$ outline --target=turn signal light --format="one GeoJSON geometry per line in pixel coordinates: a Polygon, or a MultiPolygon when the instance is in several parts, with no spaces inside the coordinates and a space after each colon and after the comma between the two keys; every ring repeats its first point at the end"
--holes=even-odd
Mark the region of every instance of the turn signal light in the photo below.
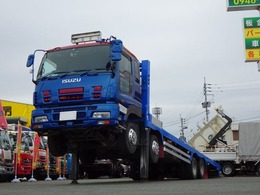
{"type": "Polygon", "coordinates": [[[43,96],[50,96],[50,90],[44,90],[43,92],[43,96]]]}
{"type": "Polygon", "coordinates": [[[94,86],[94,91],[101,91],[102,87],[103,86],[94,86]]]}

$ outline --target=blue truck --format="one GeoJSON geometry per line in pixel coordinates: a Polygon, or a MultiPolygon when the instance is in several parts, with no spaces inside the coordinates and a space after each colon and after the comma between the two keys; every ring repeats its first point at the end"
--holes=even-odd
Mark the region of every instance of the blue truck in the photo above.
{"type": "Polygon", "coordinates": [[[155,180],[164,178],[175,177],[186,179],[202,178],[209,173],[219,174],[220,168],[218,164],[163,129],[161,122],[150,114],[150,60],[139,61],[136,56],[123,46],[123,42],[113,36],[106,39],[102,38],[100,30],[95,32],[75,34],[71,37],[72,45],[46,50],[39,49],[28,56],[26,67],[32,67],[32,80],[35,85],[35,90],[33,94],[33,102],[35,109],[32,113],[32,129],[41,135],[48,136],[48,144],[51,155],[62,156],[66,153],[72,153],[72,181],[78,181],[78,163],[89,165],[100,159],[109,159],[113,160],[122,159],[125,164],[130,164],[130,177],[134,180],[155,180]],[[45,53],[38,68],[37,75],[34,71],[35,54],[40,51],[45,53]]]}

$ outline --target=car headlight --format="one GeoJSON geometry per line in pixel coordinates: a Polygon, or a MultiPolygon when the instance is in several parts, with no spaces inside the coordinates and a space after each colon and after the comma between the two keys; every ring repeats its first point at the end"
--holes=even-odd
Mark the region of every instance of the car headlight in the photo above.
{"type": "Polygon", "coordinates": [[[110,112],[94,112],[92,116],[92,118],[98,119],[101,118],[110,118],[110,112]]]}
{"type": "Polygon", "coordinates": [[[36,123],[43,122],[47,122],[48,120],[47,116],[38,116],[34,118],[34,122],[36,123]]]}

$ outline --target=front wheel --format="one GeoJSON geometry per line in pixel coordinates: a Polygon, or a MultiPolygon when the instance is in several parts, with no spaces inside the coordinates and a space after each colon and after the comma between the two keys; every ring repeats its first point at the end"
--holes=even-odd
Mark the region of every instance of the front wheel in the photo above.
{"type": "Polygon", "coordinates": [[[233,164],[229,162],[227,162],[223,164],[221,168],[222,174],[225,176],[230,177],[234,176],[235,172],[235,169],[233,164]]]}
{"type": "Polygon", "coordinates": [[[121,146],[120,146],[122,149],[124,154],[134,154],[136,152],[139,142],[139,125],[134,123],[129,122],[127,125],[126,131],[124,132],[123,136],[120,141],[121,141],[121,146]]]}

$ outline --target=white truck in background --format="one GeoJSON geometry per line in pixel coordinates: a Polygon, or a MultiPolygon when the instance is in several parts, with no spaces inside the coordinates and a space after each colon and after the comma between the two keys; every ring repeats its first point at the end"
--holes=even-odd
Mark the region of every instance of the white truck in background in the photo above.
{"type": "Polygon", "coordinates": [[[221,165],[221,173],[225,176],[234,176],[238,171],[242,172],[246,174],[256,174],[260,175],[260,122],[242,122],[235,124],[233,124],[231,119],[220,109],[215,110],[219,113],[208,122],[203,124],[205,125],[197,131],[192,138],[188,141],[189,145],[190,145],[221,165]]]}

